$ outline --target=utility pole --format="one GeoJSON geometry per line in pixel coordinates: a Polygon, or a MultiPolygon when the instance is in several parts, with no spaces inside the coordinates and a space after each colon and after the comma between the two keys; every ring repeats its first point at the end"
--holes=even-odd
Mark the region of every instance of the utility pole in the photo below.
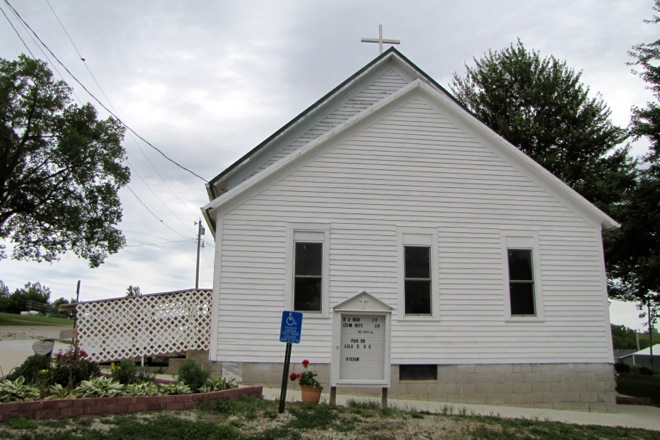
{"type": "Polygon", "coordinates": [[[205,229],[202,225],[201,218],[196,222],[194,223],[198,225],[197,242],[197,247],[196,266],[195,289],[198,289],[199,281],[199,274],[200,252],[200,248],[204,246],[201,238],[205,233],[205,229]]]}

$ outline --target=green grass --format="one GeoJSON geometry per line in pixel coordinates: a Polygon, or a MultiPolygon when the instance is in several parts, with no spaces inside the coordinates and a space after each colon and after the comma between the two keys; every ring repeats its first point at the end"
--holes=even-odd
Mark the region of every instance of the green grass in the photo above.
{"type": "Polygon", "coordinates": [[[20,326],[43,325],[48,326],[59,325],[73,327],[73,320],[64,318],[54,318],[38,316],[21,315],[17,314],[0,313],[0,326],[20,326]]]}
{"type": "Polygon", "coordinates": [[[650,397],[654,406],[660,406],[660,375],[657,371],[653,376],[644,375],[633,373],[628,373],[620,374],[617,379],[617,390],[620,394],[637,397],[650,397]]]}
{"type": "Polygon", "coordinates": [[[278,414],[278,401],[270,401],[254,398],[246,398],[238,401],[218,401],[210,403],[197,410],[176,411],[65,419],[55,421],[21,420],[0,424],[0,438],[39,439],[122,439],[127,438],[140,440],[191,439],[289,439],[342,438],[355,439],[440,438],[452,440],[465,439],[529,439],[552,440],[590,439],[609,440],[628,438],[646,440],[659,438],[660,432],[617,427],[585,426],[524,419],[503,419],[492,417],[423,413],[392,409],[385,411],[375,405],[354,403],[346,407],[333,407],[325,404],[315,405],[288,403],[285,414],[278,414]]]}

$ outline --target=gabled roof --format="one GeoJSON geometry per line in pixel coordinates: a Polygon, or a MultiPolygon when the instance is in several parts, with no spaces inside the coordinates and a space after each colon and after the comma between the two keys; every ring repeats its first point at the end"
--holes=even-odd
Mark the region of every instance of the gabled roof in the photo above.
{"type": "MultiPolygon", "coordinates": [[[[632,353],[632,355],[637,356],[641,355],[646,356],[650,356],[650,347],[646,348],[632,353]]],[[[653,346],[653,353],[654,357],[656,356],[660,356],[660,344],[656,344],[654,345],[653,346]]]]}
{"type": "Polygon", "coordinates": [[[423,80],[447,95],[452,100],[461,105],[450,93],[393,47],[386,51],[373,60],[313,104],[270,136],[211,180],[206,185],[210,201],[222,194],[215,189],[220,184],[242,168],[250,166],[251,159],[267,149],[278,140],[287,135],[306,120],[311,119],[335,98],[350,89],[356,82],[388,61],[397,61],[399,66],[406,68],[412,76],[423,80]]]}
{"type": "Polygon", "coordinates": [[[389,313],[394,309],[365,291],[362,292],[340,303],[333,307],[333,311],[337,312],[340,311],[349,311],[382,312],[389,313]]]}
{"type": "Polygon", "coordinates": [[[299,115],[212,180],[206,185],[212,201],[203,208],[203,212],[214,233],[215,228],[213,217],[209,212],[234,201],[267,183],[281,171],[292,167],[309,157],[308,153],[318,148],[377,112],[413,93],[421,93],[453,111],[473,128],[496,145],[504,155],[524,169],[530,176],[534,176],[550,191],[558,196],[568,205],[573,207],[599,224],[603,230],[617,228],[619,224],[575,191],[480,121],[477,117],[462,105],[447,91],[395,49],[391,48],[341,84],[299,115]],[[294,135],[297,127],[317,115],[339,95],[350,93],[359,80],[389,61],[396,63],[410,73],[412,79],[409,83],[329,130],[322,135],[308,142],[290,154],[222,192],[216,193],[214,187],[243,168],[256,167],[251,162],[254,157],[274,146],[282,137],[294,135]]]}

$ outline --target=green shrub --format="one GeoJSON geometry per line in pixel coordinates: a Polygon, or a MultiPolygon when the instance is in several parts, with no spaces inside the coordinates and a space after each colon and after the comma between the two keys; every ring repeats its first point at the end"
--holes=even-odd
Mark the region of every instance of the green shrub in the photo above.
{"type": "Polygon", "coordinates": [[[175,382],[177,383],[173,383],[161,384],[160,389],[162,394],[170,395],[187,394],[193,393],[189,386],[179,382],[175,382]]]}
{"type": "Polygon", "coordinates": [[[125,385],[139,382],[137,379],[138,369],[134,361],[124,360],[118,364],[112,363],[111,366],[111,371],[112,379],[120,383],[125,385]]]}
{"type": "Polygon", "coordinates": [[[207,392],[218,391],[237,388],[238,386],[233,379],[227,379],[220,377],[215,378],[209,378],[203,386],[198,390],[201,392],[207,392]]]}
{"type": "Polygon", "coordinates": [[[178,371],[178,381],[190,387],[193,392],[198,392],[201,387],[206,383],[209,377],[209,373],[203,370],[200,365],[191,360],[186,360],[181,365],[178,371]]]}
{"type": "Polygon", "coordinates": [[[101,376],[89,380],[83,381],[81,383],[74,391],[78,397],[86,398],[107,397],[116,397],[124,395],[124,385],[117,382],[108,377],[101,376]]]}
{"type": "Polygon", "coordinates": [[[157,385],[153,382],[147,381],[147,382],[128,384],[125,390],[126,394],[130,396],[152,396],[159,395],[160,391],[157,385]]]}
{"type": "Polygon", "coordinates": [[[0,402],[9,402],[33,400],[40,398],[40,393],[37,388],[27,383],[24,377],[20,376],[14,380],[7,379],[0,382],[0,402]]]}
{"type": "Polygon", "coordinates": [[[75,398],[75,395],[73,394],[73,390],[64,387],[60,384],[53,384],[48,389],[49,396],[45,399],[60,399],[75,398]]]}
{"type": "Polygon", "coordinates": [[[18,367],[9,374],[7,375],[6,379],[14,381],[22,376],[27,383],[34,383],[39,379],[40,371],[49,369],[51,361],[50,356],[46,356],[34,354],[35,355],[30,356],[18,367]]]}

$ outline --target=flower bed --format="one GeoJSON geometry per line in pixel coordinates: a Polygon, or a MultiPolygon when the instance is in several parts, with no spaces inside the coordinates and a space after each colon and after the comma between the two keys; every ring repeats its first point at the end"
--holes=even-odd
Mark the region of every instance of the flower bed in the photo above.
{"type": "Polygon", "coordinates": [[[262,397],[263,388],[259,386],[253,386],[213,392],[189,394],[149,396],[88,398],[32,401],[20,402],[0,403],[0,422],[5,422],[13,417],[22,416],[31,419],[53,419],[57,418],[87,415],[116,414],[130,412],[155,411],[162,410],[175,410],[195,408],[201,403],[215,400],[224,399],[236,400],[240,397],[247,396],[262,397]]]}

